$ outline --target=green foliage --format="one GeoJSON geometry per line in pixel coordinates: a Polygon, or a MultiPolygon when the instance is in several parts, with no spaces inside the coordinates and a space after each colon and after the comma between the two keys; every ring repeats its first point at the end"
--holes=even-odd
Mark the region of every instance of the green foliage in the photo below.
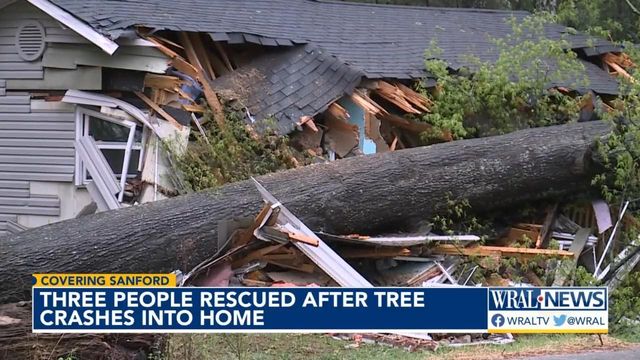
{"type": "MultiPolygon", "coordinates": [[[[175,156],[175,165],[182,174],[182,179],[190,191],[197,191],[210,188],[215,188],[227,183],[244,180],[250,177],[292,168],[305,161],[304,157],[288,146],[288,138],[277,134],[268,128],[261,134],[257,134],[250,130],[244,122],[242,113],[227,107],[226,112],[225,127],[211,126],[205,131],[206,137],[196,132],[195,139],[181,155],[175,156]]],[[[207,114],[208,118],[212,119],[211,114],[207,114]]]]}
{"type": "Polygon", "coordinates": [[[630,274],[610,296],[610,318],[609,322],[611,331],[617,333],[622,333],[635,338],[640,338],[640,272],[634,272],[630,274]]]}
{"type": "Polygon", "coordinates": [[[579,266],[572,272],[571,277],[575,286],[581,286],[585,287],[592,286],[599,286],[600,284],[598,280],[594,277],[592,273],[582,266],[579,266]]]}
{"type": "Polygon", "coordinates": [[[482,234],[487,231],[488,226],[480,221],[477,217],[470,215],[469,211],[471,207],[467,199],[463,199],[461,200],[453,199],[451,193],[446,193],[446,206],[441,215],[436,215],[432,218],[431,223],[434,230],[448,235],[463,234],[482,234]]]}
{"type": "MultiPolygon", "coordinates": [[[[602,166],[602,170],[594,177],[592,184],[600,188],[603,198],[611,203],[620,203],[626,199],[634,199],[640,197],[640,168],[638,163],[640,156],[640,84],[636,82],[623,81],[620,97],[615,102],[615,110],[602,116],[612,124],[612,131],[610,135],[597,143],[595,154],[598,161],[602,166]]],[[[640,73],[634,70],[633,74],[637,77],[640,73]]]]}
{"type": "MultiPolygon", "coordinates": [[[[572,84],[573,89],[586,86],[587,80],[584,75],[584,68],[573,52],[564,50],[570,47],[568,41],[547,39],[544,35],[544,26],[551,20],[547,14],[526,17],[521,23],[513,18],[509,20],[513,33],[501,39],[491,39],[499,55],[495,62],[483,61],[473,56],[466,56],[466,62],[472,65],[467,69],[461,69],[455,74],[451,73],[446,62],[435,58],[438,54],[437,44],[433,43],[426,53],[426,70],[438,80],[436,90],[432,93],[421,90],[435,102],[430,112],[421,119],[434,126],[436,132],[450,132],[454,138],[466,138],[507,133],[518,129],[551,125],[575,120],[578,116],[580,99],[562,95],[557,91],[547,89],[554,83],[572,84]]],[[[425,136],[433,138],[433,133],[425,136]]]]}
{"type": "Polygon", "coordinates": [[[614,1],[606,0],[565,0],[560,2],[557,13],[560,22],[577,30],[589,33],[593,35],[620,41],[626,40],[637,41],[638,39],[637,33],[640,25],[638,14],[635,14],[629,4],[626,0],[618,0],[614,1]]]}

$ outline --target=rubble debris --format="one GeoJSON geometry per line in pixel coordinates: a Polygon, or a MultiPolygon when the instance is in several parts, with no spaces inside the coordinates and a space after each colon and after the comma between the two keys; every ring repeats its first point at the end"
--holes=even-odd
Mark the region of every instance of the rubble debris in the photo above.
{"type": "Polygon", "coordinates": [[[338,340],[355,341],[349,348],[359,348],[361,343],[370,344],[376,344],[390,346],[404,349],[411,352],[421,350],[430,350],[435,351],[438,347],[438,343],[428,338],[419,338],[411,336],[407,334],[332,334],[333,338],[338,340]]]}
{"type": "Polygon", "coordinates": [[[317,232],[317,234],[326,240],[349,243],[361,245],[382,246],[413,246],[437,241],[470,242],[479,241],[480,237],[473,235],[439,235],[431,234],[427,235],[413,234],[393,234],[382,236],[343,235],[334,235],[323,232],[317,232]]]}
{"type": "Polygon", "coordinates": [[[608,205],[605,201],[601,199],[596,200],[592,201],[592,205],[596,220],[597,221],[598,233],[602,234],[606,231],[613,226],[610,209],[608,205]]]}
{"type": "Polygon", "coordinates": [[[547,213],[541,228],[540,233],[535,243],[536,248],[546,247],[549,241],[552,227],[557,217],[558,213],[559,204],[555,202],[555,204],[547,209],[547,213]]]}
{"type": "Polygon", "coordinates": [[[487,257],[496,256],[515,257],[523,259],[532,259],[538,255],[552,257],[556,257],[560,258],[565,257],[573,257],[575,253],[568,251],[561,250],[543,249],[519,248],[515,247],[483,246],[459,247],[455,245],[445,244],[441,244],[431,250],[433,254],[453,255],[476,256],[483,256],[487,257]]]}
{"type": "Polygon", "coordinates": [[[609,278],[609,280],[605,283],[608,288],[609,294],[617,288],[618,286],[626,277],[640,262],[640,247],[637,247],[633,253],[620,263],[609,278]]]}
{"type": "Polygon", "coordinates": [[[254,179],[252,179],[256,187],[265,201],[273,206],[277,206],[280,210],[279,214],[276,219],[276,223],[283,225],[289,224],[305,235],[316,240],[318,245],[314,246],[304,243],[294,241],[294,245],[306,255],[341,286],[348,287],[372,287],[372,285],[358,273],[320,239],[305,225],[291,213],[259,183],[254,179]]]}
{"type": "Polygon", "coordinates": [[[571,271],[576,268],[580,256],[583,250],[586,245],[591,234],[591,229],[587,228],[580,228],[575,235],[570,247],[569,252],[574,253],[574,259],[568,260],[563,260],[557,268],[553,286],[565,286],[568,277],[571,271]]]}
{"type": "Polygon", "coordinates": [[[383,81],[376,81],[370,87],[374,89],[375,93],[384,99],[395,105],[407,113],[414,114],[422,114],[429,111],[430,106],[432,106],[432,102],[427,98],[404,85],[398,82],[393,84],[383,81]]]}
{"type": "Polygon", "coordinates": [[[601,266],[606,256],[608,251],[611,246],[616,235],[618,229],[624,218],[624,216],[631,201],[625,201],[624,205],[622,206],[618,215],[618,219],[610,234],[609,238],[602,253],[600,259],[596,265],[595,276],[597,277],[600,273],[601,266]]]}
{"type": "Polygon", "coordinates": [[[636,81],[629,73],[627,70],[628,69],[636,66],[635,65],[627,54],[621,53],[610,53],[612,52],[601,55],[601,61],[609,67],[613,74],[624,77],[632,81],[636,81]]]}
{"type": "MultiPolygon", "coordinates": [[[[376,229],[407,229],[441,212],[446,206],[447,198],[465,198],[476,211],[498,210],[502,207],[513,208],[549,195],[548,189],[553,186],[558,197],[581,193],[579,184],[590,185],[588,172],[576,172],[574,159],[590,152],[592,140],[608,133],[608,125],[599,121],[526,130],[482,139],[464,140],[402,151],[330,162],[268,175],[260,178],[287,208],[296,211],[305,222],[287,221],[309,238],[317,237],[309,228],[335,234],[363,233],[376,237],[376,229]],[[521,168],[537,159],[544,159],[534,172],[513,172],[513,168],[521,168]],[[475,160],[486,158],[487,154],[503,165],[496,167],[487,167],[475,160]],[[466,159],[463,165],[450,166],[459,157],[466,159]],[[393,196],[387,191],[389,185],[395,188],[393,196]],[[510,180],[508,186],[503,182],[507,174],[510,180]],[[544,151],[538,144],[545,139],[544,151]],[[361,174],[375,180],[365,181],[361,174]],[[326,201],[329,194],[334,201],[326,201]]],[[[205,261],[213,262],[211,241],[218,236],[218,223],[258,210],[262,200],[254,191],[252,181],[229,184],[210,192],[200,193],[155,203],[151,206],[126,208],[93,217],[87,217],[24,232],[9,237],[10,245],[3,242],[4,251],[0,256],[13,264],[11,274],[6,274],[0,295],[0,301],[20,300],[29,295],[19,284],[28,282],[29,275],[42,269],[44,265],[15,259],[28,259],[43,238],[54,239],[50,244],[48,267],[56,266],[61,272],[113,271],[148,272],[168,270],[166,264],[184,264],[185,271],[205,261]],[[127,238],[130,245],[125,251],[113,238],[127,238]],[[137,217],[144,215],[145,221],[132,224],[131,219],[137,217]],[[73,256],[66,249],[70,247],[77,251],[73,256]],[[87,230],[94,234],[89,238],[83,235],[87,230]],[[207,213],[194,219],[193,213],[207,213]],[[143,247],[146,251],[129,251],[143,247]],[[105,249],[97,255],[96,248],[105,249]]],[[[348,284],[368,286],[369,282],[351,271],[362,262],[355,259],[350,264],[341,259],[336,263],[337,252],[322,240],[317,247],[299,242],[289,245],[312,259],[302,264],[293,255],[284,264],[309,271],[309,264],[317,261],[339,285],[348,284]]],[[[117,99],[100,95],[83,93],[71,101],[84,101],[125,110],[137,119],[138,114],[117,99]]],[[[407,247],[411,257],[430,257],[429,248],[438,248],[437,243],[407,247]]],[[[163,122],[173,129],[165,120],[146,117],[153,129],[147,133],[165,135],[151,121],[163,122]]],[[[250,252],[259,248],[260,243],[238,248],[237,254],[250,252]]],[[[521,251],[560,251],[553,249],[519,249],[521,251]]],[[[536,223],[525,218],[514,223],[536,223]]],[[[461,256],[455,248],[448,256],[461,256]]],[[[280,208],[279,220],[286,211],[280,208]]],[[[536,258],[532,253],[524,258],[536,258]]],[[[271,257],[271,262],[283,262],[271,257]]],[[[453,279],[463,279],[455,273],[453,279]]]]}

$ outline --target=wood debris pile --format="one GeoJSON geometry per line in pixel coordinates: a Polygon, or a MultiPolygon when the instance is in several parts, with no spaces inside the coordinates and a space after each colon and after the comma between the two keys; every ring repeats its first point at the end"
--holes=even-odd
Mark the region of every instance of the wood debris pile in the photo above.
{"type": "MultiPolygon", "coordinates": [[[[255,218],[233,223],[236,227],[228,227],[220,252],[182,278],[182,286],[196,285],[278,287],[316,286],[383,287],[534,286],[576,286],[574,274],[578,265],[583,267],[596,278],[603,281],[613,290],[617,281],[611,266],[603,267],[603,260],[609,256],[610,247],[619,240],[622,229],[637,228],[638,224],[625,212],[628,202],[623,209],[612,209],[602,200],[567,205],[553,204],[532,215],[522,215],[489,236],[482,237],[469,234],[442,234],[427,229],[422,232],[365,236],[361,235],[335,235],[322,232],[313,232],[276,199],[256,182],[266,204],[255,218]],[[521,222],[526,219],[534,222],[521,222]]],[[[439,334],[437,343],[427,341],[429,346],[445,345],[452,346],[487,343],[500,344],[514,341],[510,335],[487,337],[439,334]]],[[[628,271],[640,261],[640,252],[631,247],[621,252],[615,264],[628,263],[624,269],[628,271]]],[[[427,346],[425,342],[400,336],[396,346],[412,349],[427,346]]],[[[376,342],[389,340],[383,334],[370,340],[376,342]]]]}

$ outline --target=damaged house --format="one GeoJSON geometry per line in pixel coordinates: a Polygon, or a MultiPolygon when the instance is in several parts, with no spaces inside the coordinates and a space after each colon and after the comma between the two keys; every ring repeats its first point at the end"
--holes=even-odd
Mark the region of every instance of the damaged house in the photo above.
{"type": "MultiPolygon", "coordinates": [[[[405,116],[427,113],[431,102],[411,88],[427,75],[424,70],[424,51],[434,39],[443,50],[442,57],[453,70],[465,66],[465,55],[472,54],[488,61],[497,57],[488,39],[504,36],[512,30],[504,20],[511,15],[522,19],[529,13],[468,9],[446,9],[422,7],[400,7],[315,0],[219,0],[213,1],[157,0],[0,0],[0,235],[12,233],[85,214],[158,200],[173,190],[159,138],[187,144],[190,132],[201,131],[200,120],[208,104],[217,122],[224,122],[221,103],[233,100],[245,110],[247,124],[256,124],[273,117],[281,134],[296,133],[307,150],[331,160],[361,154],[370,154],[415,146],[415,138],[430,126],[405,116]]],[[[609,72],[625,74],[621,48],[606,41],[571,33],[560,25],[548,25],[545,35],[556,40],[566,35],[585,67],[590,88],[573,90],[606,96],[618,94],[618,82],[609,72]]]]}

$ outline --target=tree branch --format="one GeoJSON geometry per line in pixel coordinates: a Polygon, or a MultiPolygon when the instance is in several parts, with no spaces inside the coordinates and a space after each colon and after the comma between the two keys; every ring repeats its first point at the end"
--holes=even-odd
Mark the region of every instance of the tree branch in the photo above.
{"type": "Polygon", "coordinates": [[[630,0],[625,0],[627,4],[628,4],[631,9],[636,15],[640,15],[640,10],[639,10],[632,4],[630,0]]]}

